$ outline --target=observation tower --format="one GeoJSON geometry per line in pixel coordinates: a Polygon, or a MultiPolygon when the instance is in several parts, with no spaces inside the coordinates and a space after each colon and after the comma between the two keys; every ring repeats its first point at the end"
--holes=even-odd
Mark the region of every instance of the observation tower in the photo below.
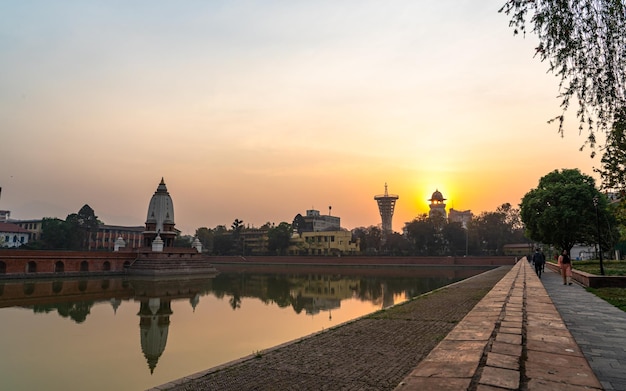
{"type": "Polygon", "coordinates": [[[387,183],[385,183],[385,191],[384,195],[378,195],[374,197],[378,204],[380,215],[382,219],[382,226],[383,232],[388,233],[392,232],[392,219],[396,200],[399,199],[399,195],[388,194],[387,187],[387,183]]]}

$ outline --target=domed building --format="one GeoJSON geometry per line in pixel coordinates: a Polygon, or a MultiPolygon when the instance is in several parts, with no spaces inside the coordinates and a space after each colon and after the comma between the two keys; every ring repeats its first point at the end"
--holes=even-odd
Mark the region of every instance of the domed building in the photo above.
{"type": "Polygon", "coordinates": [[[447,217],[446,210],[445,211],[446,206],[445,202],[446,198],[444,198],[441,192],[437,190],[431,194],[431,198],[427,201],[430,201],[430,206],[429,217],[433,218],[432,217],[436,215],[442,216],[444,219],[447,217]]]}
{"type": "Polygon", "coordinates": [[[175,224],[174,217],[173,203],[163,179],[163,177],[150,201],[147,215],[145,232],[143,232],[144,244],[145,247],[151,247],[154,240],[158,237],[163,241],[163,247],[172,247],[177,234],[174,228],[175,224]]]}

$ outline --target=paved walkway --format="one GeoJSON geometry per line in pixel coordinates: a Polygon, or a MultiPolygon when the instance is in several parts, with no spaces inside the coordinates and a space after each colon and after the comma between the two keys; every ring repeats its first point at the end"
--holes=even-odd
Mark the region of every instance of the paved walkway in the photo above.
{"type": "Polygon", "coordinates": [[[500,268],[461,282],[409,302],[267,352],[257,359],[247,358],[154,388],[157,390],[387,390],[458,390],[479,391],[514,390],[533,391],[626,390],[626,314],[575,284],[564,286],[559,275],[547,269],[542,278],[538,278],[530,264],[523,259],[512,267],[500,268]],[[477,283],[487,290],[486,296],[477,289],[477,283]],[[443,339],[436,343],[439,334],[443,339]]]}
{"type": "MultiPolygon", "coordinates": [[[[602,386],[564,322],[543,285],[525,258],[517,264],[478,304],[463,320],[397,387],[396,391],[421,390],[474,390],[478,391],[499,390],[569,390],[603,390],[602,386]]],[[[591,312],[584,302],[590,294],[580,287],[566,286],[560,284],[558,297],[570,296],[574,302],[577,296],[581,297],[580,307],[591,312]]],[[[550,285],[558,284],[559,275],[547,273],[543,279],[550,285]]],[[[607,330],[600,327],[595,338],[600,338],[607,330]]],[[[593,305],[592,311],[606,307],[598,302],[593,305]]]]}
{"type": "Polygon", "coordinates": [[[546,268],[541,280],[549,295],[563,319],[566,325],[578,344],[605,390],[626,390],[626,313],[604,301],[575,283],[570,286],[563,286],[561,277],[557,273],[550,271],[546,268]]]}

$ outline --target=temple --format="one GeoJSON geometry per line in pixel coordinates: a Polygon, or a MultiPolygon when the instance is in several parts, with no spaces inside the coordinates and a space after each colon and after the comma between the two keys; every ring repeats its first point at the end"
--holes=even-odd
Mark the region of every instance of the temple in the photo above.
{"type": "Polygon", "coordinates": [[[175,228],[173,203],[163,178],[158,186],[149,203],[147,217],[143,234],[144,242],[144,247],[151,247],[154,241],[158,236],[163,242],[163,247],[172,247],[177,234],[175,228]]]}

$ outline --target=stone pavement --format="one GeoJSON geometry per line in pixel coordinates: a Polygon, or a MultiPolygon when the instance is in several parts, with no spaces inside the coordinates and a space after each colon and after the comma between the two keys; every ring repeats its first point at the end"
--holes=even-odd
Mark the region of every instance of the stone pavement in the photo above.
{"type": "Polygon", "coordinates": [[[605,390],[626,390],[626,313],[594,295],[575,283],[570,286],[563,286],[561,277],[557,273],[550,271],[546,267],[546,272],[542,276],[542,282],[569,330],[575,339],[605,390]]]}
{"type": "MultiPolygon", "coordinates": [[[[563,321],[542,283],[524,257],[478,304],[455,328],[397,387],[396,391],[419,390],[474,390],[478,391],[499,390],[601,390],[602,386],[563,321]]],[[[561,285],[562,289],[573,289],[572,286],[561,285]]]]}
{"type": "Polygon", "coordinates": [[[524,259],[510,267],[502,267],[441,289],[408,302],[300,340],[269,350],[256,358],[250,357],[154,388],[154,390],[414,390],[465,390],[474,391],[517,390],[531,391],[626,390],[626,321],[624,313],[577,285],[563,286],[559,275],[547,270],[539,280],[530,264],[524,259]],[[483,292],[476,288],[482,284],[483,292]]]}

